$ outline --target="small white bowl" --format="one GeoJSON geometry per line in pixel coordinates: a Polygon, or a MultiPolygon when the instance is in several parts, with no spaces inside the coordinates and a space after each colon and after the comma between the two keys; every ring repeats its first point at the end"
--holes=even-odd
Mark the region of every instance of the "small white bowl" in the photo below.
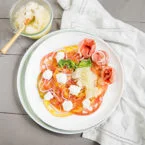
{"type": "MultiPolygon", "coordinates": [[[[49,11],[50,15],[49,14],[50,19],[49,22],[44,29],[37,33],[29,34],[27,34],[23,32],[22,31],[21,35],[34,39],[38,39],[43,36],[47,34],[50,30],[52,25],[53,17],[53,13],[52,8],[50,4],[47,0],[32,0],[32,2],[35,2],[41,5],[47,9],[49,11]]],[[[25,5],[29,2],[31,1],[29,0],[19,0],[15,3],[14,3],[10,11],[10,22],[12,27],[15,33],[17,31],[15,27],[14,26],[14,18],[15,14],[21,7],[25,5]]]]}

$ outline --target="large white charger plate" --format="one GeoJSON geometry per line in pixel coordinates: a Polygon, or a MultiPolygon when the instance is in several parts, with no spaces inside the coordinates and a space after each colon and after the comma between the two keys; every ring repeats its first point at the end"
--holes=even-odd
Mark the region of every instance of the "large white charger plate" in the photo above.
{"type": "Polygon", "coordinates": [[[98,38],[87,33],[82,32],[73,30],[63,30],[55,32],[54,32],[48,35],[47,39],[42,42],[33,52],[30,57],[27,64],[26,71],[24,74],[24,88],[23,88],[27,98],[28,102],[30,105],[33,111],[38,117],[41,120],[46,124],[58,130],[62,130],[66,132],[81,132],[87,129],[100,124],[106,119],[107,119],[116,107],[119,102],[121,95],[123,87],[123,77],[122,68],[120,63],[118,59],[108,44],[107,44],[102,40],[98,38]],[[40,62],[43,56],[47,54],[52,51],[56,51],[56,50],[65,46],[77,44],[84,38],[91,38],[95,40],[97,45],[97,49],[99,49],[107,51],[110,57],[110,65],[114,67],[116,71],[116,81],[111,85],[109,87],[106,94],[105,94],[103,102],[100,108],[94,113],[88,116],[80,116],[74,115],[67,117],[56,117],[52,116],[44,106],[42,100],[39,96],[37,88],[37,78],[40,72],[40,62]]]}

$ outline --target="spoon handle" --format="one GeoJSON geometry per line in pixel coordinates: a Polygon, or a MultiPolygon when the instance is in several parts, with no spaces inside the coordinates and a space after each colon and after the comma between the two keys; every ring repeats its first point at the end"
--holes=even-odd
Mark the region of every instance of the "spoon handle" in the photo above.
{"type": "Polygon", "coordinates": [[[2,54],[6,54],[9,49],[19,36],[24,29],[25,27],[24,25],[23,27],[19,29],[16,33],[7,43],[0,51],[2,54]]]}

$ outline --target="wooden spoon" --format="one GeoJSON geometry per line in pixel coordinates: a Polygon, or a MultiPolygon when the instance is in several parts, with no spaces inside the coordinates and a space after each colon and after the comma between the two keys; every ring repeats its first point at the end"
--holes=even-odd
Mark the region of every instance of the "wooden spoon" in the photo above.
{"type": "Polygon", "coordinates": [[[29,24],[35,19],[34,15],[30,20],[29,18],[25,20],[23,27],[20,28],[17,32],[9,41],[0,51],[2,54],[6,54],[9,49],[19,36],[28,24],[29,24]]]}

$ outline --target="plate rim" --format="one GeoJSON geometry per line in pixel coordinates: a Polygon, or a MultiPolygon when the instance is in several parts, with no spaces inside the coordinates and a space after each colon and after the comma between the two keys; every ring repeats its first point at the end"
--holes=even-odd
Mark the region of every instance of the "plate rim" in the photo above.
{"type": "Polygon", "coordinates": [[[118,105],[122,96],[124,85],[124,78],[123,67],[118,56],[115,53],[111,46],[102,39],[97,36],[94,35],[90,33],[78,30],[72,29],[62,29],[64,30],[60,30],[52,32],[46,35],[35,42],[30,46],[22,58],[19,65],[17,76],[17,89],[19,98],[22,105],[27,114],[29,115],[31,119],[42,127],[49,130],[57,133],[68,134],[75,134],[80,133],[87,130],[95,127],[99,127],[102,123],[108,119],[114,111],[118,105]],[[56,35],[60,33],[64,33],[65,32],[78,32],[86,34],[88,34],[93,37],[99,40],[103,43],[108,46],[111,52],[115,56],[119,63],[121,68],[122,80],[122,85],[120,95],[118,96],[119,98],[117,103],[116,101],[116,103],[110,112],[110,113],[106,114],[108,115],[103,118],[105,119],[103,119],[93,126],[90,127],[83,130],[74,130],[69,132],[65,130],[58,129],[51,126],[42,121],[33,111],[33,115],[34,114],[44,123],[49,126],[52,127],[50,128],[48,128],[45,127],[34,117],[32,115],[29,111],[27,107],[24,105],[26,105],[23,100],[23,94],[21,94],[20,81],[21,72],[24,66],[26,61],[28,62],[29,61],[28,57],[31,57],[31,54],[36,50],[39,45],[43,43],[43,42],[51,37],[51,36],[56,35]],[[56,129],[56,131],[55,131],[51,128],[56,129]]]}

